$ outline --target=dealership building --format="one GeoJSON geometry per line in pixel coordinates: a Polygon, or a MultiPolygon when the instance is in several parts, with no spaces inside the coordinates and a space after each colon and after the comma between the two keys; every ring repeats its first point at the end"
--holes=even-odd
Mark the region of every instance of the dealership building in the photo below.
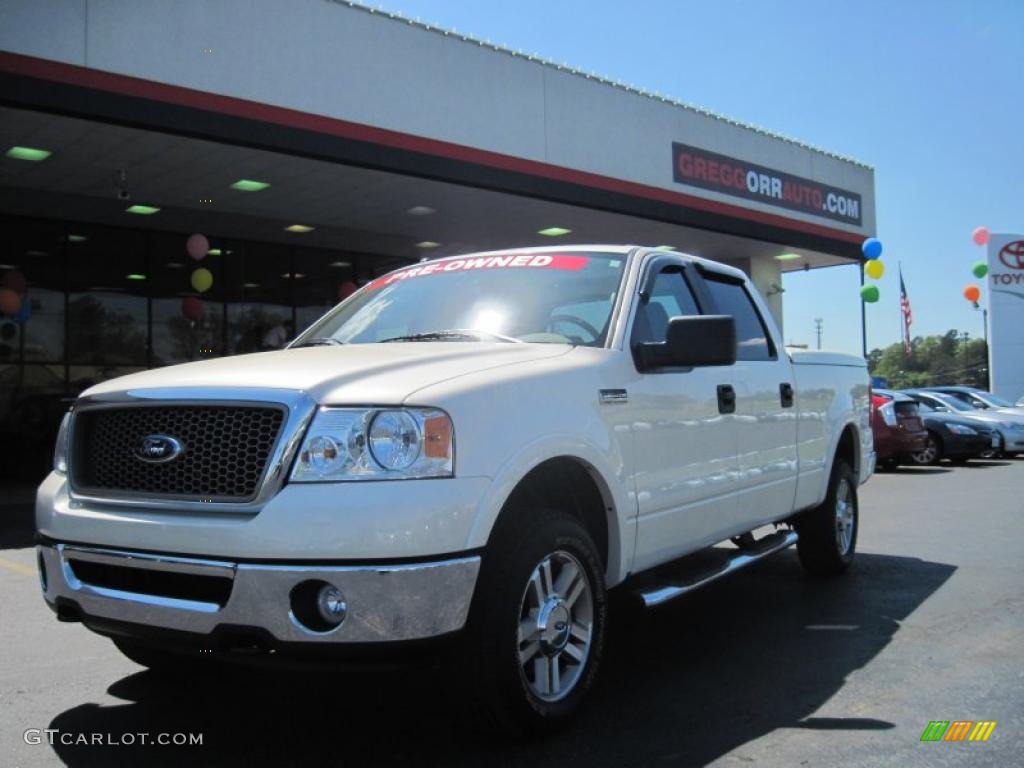
{"type": "Polygon", "coordinates": [[[139,369],[278,346],[358,285],[399,266],[432,257],[505,247],[586,243],[633,243],[671,247],[738,266],[752,276],[781,325],[783,272],[861,262],[860,243],[875,231],[874,171],[859,162],[571,67],[353,3],[330,0],[183,0],[173,3],[113,3],[99,1],[5,0],[0,33],[0,405],[5,466],[25,478],[44,467],[59,417],[73,397],[90,384],[139,369]]]}

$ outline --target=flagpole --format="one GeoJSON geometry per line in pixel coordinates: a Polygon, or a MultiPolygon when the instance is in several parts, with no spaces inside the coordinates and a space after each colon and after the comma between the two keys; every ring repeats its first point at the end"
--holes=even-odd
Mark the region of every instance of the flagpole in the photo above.
{"type": "MultiPolygon", "coordinates": [[[[860,301],[862,340],[862,356],[866,359],[868,355],[867,347],[866,326],[866,314],[865,301],[863,299],[860,301]]],[[[860,284],[862,289],[865,283],[865,272],[864,261],[860,261],[860,284]]]]}

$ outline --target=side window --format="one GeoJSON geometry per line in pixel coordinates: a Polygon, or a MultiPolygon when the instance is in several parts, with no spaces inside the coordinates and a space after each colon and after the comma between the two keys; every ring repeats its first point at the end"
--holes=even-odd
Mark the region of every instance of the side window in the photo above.
{"type": "Polygon", "coordinates": [[[669,319],[673,317],[698,315],[699,311],[691,291],[680,269],[669,268],[661,272],[656,279],[649,301],[640,304],[637,309],[631,336],[632,343],[665,341],[669,319]]]}
{"type": "Polygon", "coordinates": [[[716,306],[716,312],[725,315],[732,315],[735,319],[737,342],[737,360],[760,361],[775,359],[775,351],[769,337],[765,326],[743,284],[716,279],[713,275],[705,275],[706,284],[716,306]]]}

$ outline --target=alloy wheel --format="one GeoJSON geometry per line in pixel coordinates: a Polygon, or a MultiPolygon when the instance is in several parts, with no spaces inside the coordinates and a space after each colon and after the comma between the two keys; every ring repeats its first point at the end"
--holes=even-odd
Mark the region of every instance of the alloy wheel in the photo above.
{"type": "Polygon", "coordinates": [[[586,571],[576,556],[559,549],[545,557],[534,569],[525,587],[520,604],[517,644],[518,660],[521,678],[533,695],[542,700],[550,702],[562,699],[570,693],[580,679],[589,655],[593,633],[594,607],[593,591],[586,571]]]}

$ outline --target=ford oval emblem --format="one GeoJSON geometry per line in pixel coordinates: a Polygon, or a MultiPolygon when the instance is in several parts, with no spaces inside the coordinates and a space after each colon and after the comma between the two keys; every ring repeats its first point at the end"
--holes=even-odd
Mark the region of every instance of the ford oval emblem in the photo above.
{"type": "Polygon", "coordinates": [[[156,434],[143,437],[136,446],[135,451],[136,458],[146,463],[164,463],[173,460],[182,453],[183,447],[179,440],[171,436],[156,434]]]}

